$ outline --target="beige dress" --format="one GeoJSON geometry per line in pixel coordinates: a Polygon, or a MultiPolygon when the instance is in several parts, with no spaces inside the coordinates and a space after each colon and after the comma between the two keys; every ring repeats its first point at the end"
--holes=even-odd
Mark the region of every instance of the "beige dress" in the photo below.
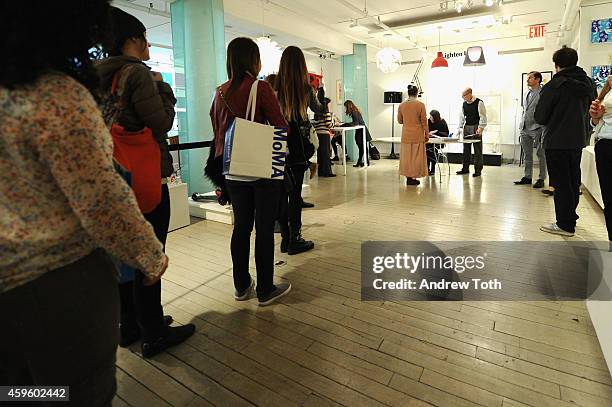
{"type": "Polygon", "coordinates": [[[427,176],[428,172],[426,154],[426,144],[428,137],[428,130],[425,105],[412,97],[399,106],[397,120],[402,125],[402,134],[399,173],[404,176],[412,178],[418,178],[427,176]]]}

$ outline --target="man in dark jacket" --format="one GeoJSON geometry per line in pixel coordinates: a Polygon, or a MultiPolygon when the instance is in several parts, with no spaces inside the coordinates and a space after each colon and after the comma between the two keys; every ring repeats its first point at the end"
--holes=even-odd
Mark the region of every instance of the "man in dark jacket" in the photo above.
{"type": "Polygon", "coordinates": [[[577,217],[576,210],[579,200],[581,177],[580,165],[582,150],[586,145],[590,128],[588,114],[590,103],[596,96],[596,89],[592,80],[588,77],[583,69],[577,66],[578,56],[574,49],[564,47],[554,53],[553,57],[556,73],[551,81],[542,89],[539,102],[535,111],[535,121],[546,127],[543,134],[547,166],[550,177],[550,183],[555,189],[554,197],[556,222],[542,226],[541,231],[564,236],[574,236],[577,217]]]}

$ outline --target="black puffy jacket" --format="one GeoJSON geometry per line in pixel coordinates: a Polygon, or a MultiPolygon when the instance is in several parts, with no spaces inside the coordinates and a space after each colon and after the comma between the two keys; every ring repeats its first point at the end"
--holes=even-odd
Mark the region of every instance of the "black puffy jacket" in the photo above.
{"type": "Polygon", "coordinates": [[[588,77],[582,68],[575,66],[558,72],[549,83],[544,86],[540,94],[540,99],[535,111],[535,121],[544,126],[544,145],[546,149],[581,149],[585,147],[590,129],[588,111],[590,104],[596,97],[596,88],[592,79],[588,77]]]}

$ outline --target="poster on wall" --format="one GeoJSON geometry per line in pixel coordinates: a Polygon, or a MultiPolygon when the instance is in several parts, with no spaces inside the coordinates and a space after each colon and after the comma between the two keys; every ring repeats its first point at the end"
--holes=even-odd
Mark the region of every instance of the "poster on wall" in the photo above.
{"type": "Polygon", "coordinates": [[[612,43],[612,18],[605,18],[607,19],[594,20],[592,21],[591,30],[591,42],[597,44],[608,43],[612,43]]]}
{"type": "MultiPolygon", "coordinates": [[[[525,105],[524,104],[524,100],[527,92],[527,78],[529,74],[530,73],[522,73],[521,86],[521,106],[525,105]]],[[[545,85],[551,80],[553,76],[553,72],[551,71],[541,71],[542,77],[542,85],[545,85]]]]}
{"type": "Polygon", "coordinates": [[[338,105],[342,105],[344,96],[343,93],[343,88],[342,81],[340,80],[336,80],[336,101],[338,105]]]}
{"type": "Polygon", "coordinates": [[[612,75],[612,65],[599,65],[592,67],[592,77],[597,87],[598,92],[603,88],[609,75],[612,75]]]}

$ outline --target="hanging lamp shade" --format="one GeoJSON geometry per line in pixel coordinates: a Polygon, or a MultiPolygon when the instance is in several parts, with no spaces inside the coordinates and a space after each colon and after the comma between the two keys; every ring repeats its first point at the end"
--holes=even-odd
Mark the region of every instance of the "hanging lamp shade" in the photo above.
{"type": "Polygon", "coordinates": [[[480,46],[474,46],[468,48],[465,54],[464,66],[481,66],[486,64],[483,48],[480,46]]]}
{"type": "Polygon", "coordinates": [[[448,68],[448,62],[444,57],[442,52],[438,50],[437,55],[437,56],[433,61],[431,66],[432,70],[434,68],[448,68]]]}
{"type": "Polygon", "coordinates": [[[268,36],[261,36],[263,37],[258,37],[255,41],[258,46],[260,52],[260,56],[262,65],[261,69],[260,74],[264,76],[277,72],[281,58],[282,52],[276,41],[271,40],[268,36]]]}
{"type": "Polygon", "coordinates": [[[377,52],[376,59],[377,68],[384,73],[391,73],[397,71],[401,65],[402,59],[400,51],[396,49],[390,47],[386,47],[377,52]]]}

